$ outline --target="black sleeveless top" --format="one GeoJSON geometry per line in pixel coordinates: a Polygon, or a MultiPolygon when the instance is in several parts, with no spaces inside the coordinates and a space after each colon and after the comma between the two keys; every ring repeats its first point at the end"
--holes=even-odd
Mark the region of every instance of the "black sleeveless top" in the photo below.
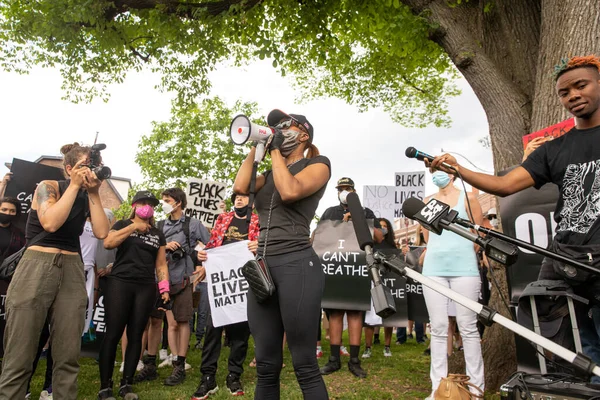
{"type": "MultiPolygon", "coordinates": [[[[82,233],[89,210],[88,195],[86,191],[80,189],[65,223],[55,232],[47,235],[35,244],[39,246],[46,247],[56,248],[67,251],[80,252],[80,243],[79,238],[82,233]]],[[[39,233],[44,230],[39,220],[38,215],[36,210],[30,209],[26,227],[26,239],[28,243],[39,233]]],[[[59,191],[61,196],[69,185],[70,180],[58,181],[59,191]]]]}

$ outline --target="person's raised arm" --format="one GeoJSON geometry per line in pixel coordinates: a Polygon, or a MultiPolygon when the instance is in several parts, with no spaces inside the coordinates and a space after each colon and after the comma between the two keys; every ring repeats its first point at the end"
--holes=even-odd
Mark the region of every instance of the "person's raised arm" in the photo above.
{"type": "Polygon", "coordinates": [[[79,191],[84,185],[84,180],[87,175],[87,168],[81,166],[85,160],[80,160],[73,168],[71,175],[71,181],[65,192],[61,194],[59,199],[59,187],[57,181],[43,181],[37,186],[32,204],[32,209],[37,211],[39,221],[45,231],[52,233],[57,231],[67,220],[73,205],[77,197],[79,191]]]}
{"type": "Polygon", "coordinates": [[[443,166],[443,162],[457,169],[464,181],[485,192],[503,197],[520,191],[529,187],[534,186],[535,182],[529,172],[520,166],[512,170],[507,174],[502,176],[498,176],[475,172],[468,169],[458,164],[455,158],[449,154],[445,154],[434,158],[430,164],[427,160],[426,165],[433,169],[438,169],[454,175],[459,176],[456,172],[443,166]]]}
{"type": "MultiPolygon", "coordinates": [[[[159,289],[162,281],[170,282],[169,281],[168,265],[166,259],[166,246],[163,245],[159,247],[156,258],[155,264],[157,280],[159,283],[159,289]]],[[[161,293],[161,297],[163,300],[163,302],[168,302],[170,298],[170,294],[168,290],[161,293]]],[[[166,285],[163,282],[162,285],[166,285]]]]}
{"type": "MultiPolygon", "coordinates": [[[[254,160],[256,151],[256,147],[253,146],[250,151],[248,155],[240,167],[237,174],[234,182],[233,189],[234,193],[247,195],[250,191],[250,185],[254,160]]],[[[264,175],[260,175],[256,177],[256,182],[255,191],[257,192],[264,186],[265,180],[264,175]]]]}
{"type": "Polygon", "coordinates": [[[330,174],[329,167],[323,163],[319,163],[311,164],[296,175],[292,175],[287,166],[285,160],[278,149],[273,149],[271,152],[272,168],[275,186],[280,195],[283,202],[288,203],[293,202],[311,195],[318,191],[329,180],[330,174]]]}
{"type": "Polygon", "coordinates": [[[109,224],[108,219],[104,211],[99,194],[99,189],[102,183],[96,176],[94,172],[88,170],[88,182],[85,186],[88,192],[88,198],[93,235],[100,240],[106,238],[109,231],[109,224]]]}
{"type": "Polygon", "coordinates": [[[133,232],[137,231],[141,233],[146,232],[151,228],[150,224],[143,222],[134,222],[127,226],[118,229],[114,229],[110,231],[104,240],[104,248],[109,250],[116,248],[126,240],[133,232]]]}

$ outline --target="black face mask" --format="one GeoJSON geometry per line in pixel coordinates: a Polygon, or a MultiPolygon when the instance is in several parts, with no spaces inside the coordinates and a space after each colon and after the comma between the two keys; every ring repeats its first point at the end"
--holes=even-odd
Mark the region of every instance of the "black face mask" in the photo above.
{"type": "Polygon", "coordinates": [[[242,208],[234,207],[234,208],[236,215],[240,217],[244,217],[247,216],[248,206],[247,204],[246,206],[240,207],[242,208]]]}
{"type": "Polygon", "coordinates": [[[8,214],[0,213],[0,224],[5,224],[13,222],[15,220],[17,216],[8,214]]]}

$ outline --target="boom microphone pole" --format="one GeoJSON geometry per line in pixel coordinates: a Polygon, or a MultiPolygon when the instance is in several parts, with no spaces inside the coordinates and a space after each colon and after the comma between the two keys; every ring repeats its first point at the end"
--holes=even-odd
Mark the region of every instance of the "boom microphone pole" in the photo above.
{"type": "MultiPolygon", "coordinates": [[[[375,283],[375,274],[379,274],[379,268],[374,265],[379,264],[402,276],[406,276],[437,292],[476,313],[482,323],[489,326],[494,322],[531,341],[574,365],[578,372],[587,376],[593,374],[600,377],[600,368],[593,363],[590,358],[582,354],[577,354],[528,329],[505,317],[490,308],[468,298],[431,279],[411,269],[409,265],[397,257],[388,257],[381,252],[377,252],[366,260],[375,264],[369,266],[371,271],[371,276],[375,283]]],[[[347,197],[350,206],[350,195],[352,195],[353,208],[350,209],[357,238],[362,247],[365,243],[364,250],[372,252],[371,245],[370,232],[360,202],[356,193],[352,193],[347,197]]],[[[374,305],[378,306],[374,298],[374,305]]],[[[377,280],[381,282],[380,275],[377,280]]]]}

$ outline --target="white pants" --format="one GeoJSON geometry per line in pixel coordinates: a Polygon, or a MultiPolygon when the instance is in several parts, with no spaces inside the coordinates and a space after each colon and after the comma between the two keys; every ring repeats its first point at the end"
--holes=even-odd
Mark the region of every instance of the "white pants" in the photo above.
{"type": "MultiPolygon", "coordinates": [[[[448,373],[447,360],[448,312],[449,299],[423,285],[423,293],[430,318],[431,330],[431,359],[430,376],[432,383],[432,394],[438,387],[442,377],[446,377],[448,373]]],[[[477,327],[477,318],[476,313],[455,302],[457,324],[462,338],[466,367],[466,374],[471,378],[470,382],[484,390],[484,370],[479,333],[477,327]]],[[[479,277],[428,277],[439,283],[463,295],[474,301],[478,301],[481,283],[479,277]]]]}
{"type": "Polygon", "coordinates": [[[86,290],[88,298],[86,313],[86,318],[83,333],[84,334],[88,332],[92,318],[94,310],[94,295],[95,275],[94,271],[93,266],[86,266],[84,271],[86,282],[86,290]]]}

